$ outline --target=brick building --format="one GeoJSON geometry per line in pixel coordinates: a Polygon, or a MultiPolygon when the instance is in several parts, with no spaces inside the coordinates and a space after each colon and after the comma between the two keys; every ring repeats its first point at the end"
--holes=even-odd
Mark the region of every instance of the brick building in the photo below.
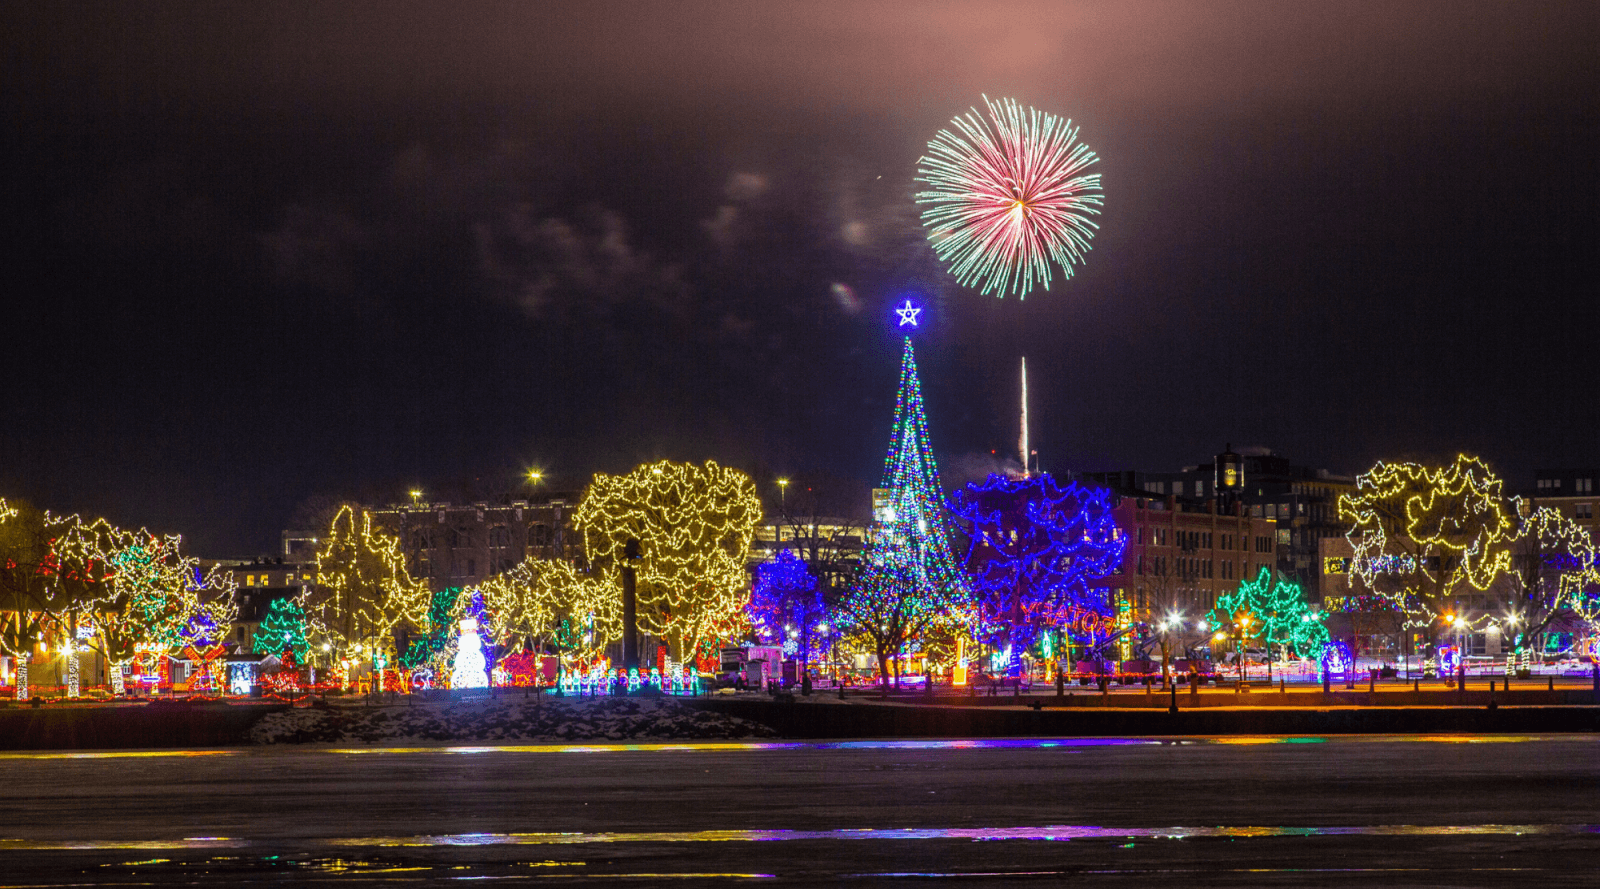
{"type": "Polygon", "coordinates": [[[1261,566],[1274,566],[1277,561],[1277,521],[1253,516],[1237,506],[1231,511],[1220,510],[1216,498],[1200,503],[1182,502],[1173,494],[1163,498],[1123,496],[1114,511],[1115,521],[1128,540],[1120,573],[1107,579],[1103,585],[1113,588],[1125,608],[1126,620],[1138,625],[1179,613],[1196,622],[1213,606],[1219,594],[1236,589],[1241,579],[1253,578],[1261,566]]]}

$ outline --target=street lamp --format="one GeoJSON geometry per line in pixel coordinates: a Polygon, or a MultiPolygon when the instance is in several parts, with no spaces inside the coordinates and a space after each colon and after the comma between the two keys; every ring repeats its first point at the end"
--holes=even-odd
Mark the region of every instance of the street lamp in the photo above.
{"type": "Polygon", "coordinates": [[[543,474],[541,470],[537,469],[530,469],[528,476],[530,481],[537,486],[542,480],[543,474]]]}
{"type": "Polygon", "coordinates": [[[417,506],[423,493],[421,490],[411,490],[409,494],[413,502],[413,506],[417,506]]]}
{"type": "MultiPolygon", "coordinates": [[[[786,489],[791,480],[781,477],[775,480],[780,489],[780,514],[786,513],[786,489]]],[[[774,516],[773,533],[773,548],[775,554],[781,542],[781,532],[778,518],[774,516]]]]}
{"type": "Polygon", "coordinates": [[[1239,619],[1240,632],[1236,642],[1236,650],[1238,654],[1240,677],[1241,682],[1248,681],[1247,674],[1247,651],[1245,647],[1245,641],[1249,634],[1250,617],[1246,615],[1239,619]]]}

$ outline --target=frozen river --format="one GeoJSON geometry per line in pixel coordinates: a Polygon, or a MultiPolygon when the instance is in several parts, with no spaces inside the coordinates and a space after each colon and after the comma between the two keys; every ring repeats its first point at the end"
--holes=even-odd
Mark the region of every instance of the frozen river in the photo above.
{"type": "Polygon", "coordinates": [[[80,885],[449,882],[470,878],[581,885],[1054,885],[1071,881],[1099,885],[1600,885],[1600,736],[1441,736],[1388,736],[1124,739],[405,748],[296,748],[0,755],[0,886],[80,885]]]}

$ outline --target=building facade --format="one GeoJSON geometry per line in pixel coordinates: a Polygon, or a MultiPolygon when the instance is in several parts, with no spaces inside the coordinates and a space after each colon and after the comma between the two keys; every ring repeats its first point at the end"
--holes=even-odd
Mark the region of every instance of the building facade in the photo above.
{"type": "Polygon", "coordinates": [[[535,501],[517,500],[502,504],[477,503],[459,506],[422,501],[372,510],[374,521],[398,536],[412,577],[426,581],[432,591],[471,586],[509,570],[529,557],[576,560],[583,554],[582,542],[571,520],[575,507],[567,495],[556,495],[535,501]]]}
{"type": "Polygon", "coordinates": [[[1299,584],[1313,603],[1321,599],[1321,564],[1319,553],[1322,540],[1343,536],[1345,529],[1338,516],[1338,497],[1355,490],[1355,479],[1300,465],[1264,449],[1244,449],[1236,454],[1230,447],[1209,462],[1184,467],[1176,472],[1148,472],[1135,470],[1083,473],[1078,478],[1111,487],[1125,497],[1174,498],[1182,509],[1205,511],[1207,502],[1216,501],[1220,512],[1231,513],[1241,504],[1250,518],[1273,521],[1274,570],[1299,584]]]}
{"type": "Polygon", "coordinates": [[[1103,583],[1113,588],[1124,607],[1125,620],[1135,625],[1181,615],[1194,623],[1213,607],[1218,596],[1236,588],[1243,579],[1254,578],[1260,568],[1278,564],[1276,520],[1252,516],[1237,506],[1230,513],[1220,510],[1214,498],[1201,503],[1187,503],[1170,494],[1165,498],[1123,496],[1114,511],[1116,524],[1127,541],[1121,570],[1103,583]]]}

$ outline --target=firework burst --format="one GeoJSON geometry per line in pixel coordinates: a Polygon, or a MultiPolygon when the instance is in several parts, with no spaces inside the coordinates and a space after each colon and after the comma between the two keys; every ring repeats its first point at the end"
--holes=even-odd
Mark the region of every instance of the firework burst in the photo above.
{"type": "Polygon", "coordinates": [[[1100,175],[1083,172],[1099,158],[1077,139],[1072,122],[1004,98],[993,102],[986,97],[987,120],[976,109],[953,120],[951,129],[942,130],[928,143],[928,153],[919,162],[917,181],[930,187],[916,195],[917,202],[932,205],[921,216],[936,254],[963,286],[981,286],[981,293],[1026,295],[1036,285],[1049,289],[1052,261],[1068,279],[1082,259],[1098,226],[1088,217],[1099,214],[1101,204],[1100,175]]]}

